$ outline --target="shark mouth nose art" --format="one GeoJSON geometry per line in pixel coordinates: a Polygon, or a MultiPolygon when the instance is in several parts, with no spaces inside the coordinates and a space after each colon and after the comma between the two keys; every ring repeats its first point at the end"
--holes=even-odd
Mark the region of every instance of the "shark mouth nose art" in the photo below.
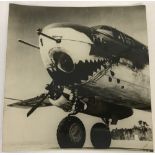
{"type": "Polygon", "coordinates": [[[63,52],[59,51],[52,53],[52,56],[54,65],[51,64],[51,65],[52,66],[47,69],[49,73],[54,80],[60,84],[64,85],[75,84],[82,84],[88,82],[92,80],[94,81],[96,78],[96,80],[103,76],[103,75],[108,67],[109,69],[109,64],[107,60],[103,58],[99,57],[97,58],[93,58],[89,60],[86,59],[85,61],[79,60],[78,63],[74,63],[74,62],[71,57],[67,54],[63,52]]]}

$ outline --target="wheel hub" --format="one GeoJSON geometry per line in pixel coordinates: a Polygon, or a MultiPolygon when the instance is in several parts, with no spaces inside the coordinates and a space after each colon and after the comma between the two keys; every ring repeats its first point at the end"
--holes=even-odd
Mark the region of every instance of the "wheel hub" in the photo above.
{"type": "Polygon", "coordinates": [[[69,130],[69,134],[72,141],[75,142],[79,142],[80,141],[82,137],[82,133],[80,127],[77,125],[79,124],[73,123],[70,128],[69,130]]]}

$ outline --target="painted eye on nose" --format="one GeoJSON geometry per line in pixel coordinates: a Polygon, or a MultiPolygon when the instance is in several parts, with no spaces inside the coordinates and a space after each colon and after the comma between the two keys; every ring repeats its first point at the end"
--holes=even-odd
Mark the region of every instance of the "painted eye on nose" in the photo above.
{"type": "Polygon", "coordinates": [[[53,59],[55,62],[55,63],[59,70],[60,70],[66,73],[71,73],[75,68],[75,66],[71,57],[67,54],[61,51],[56,51],[51,55],[53,55],[53,59]]]}

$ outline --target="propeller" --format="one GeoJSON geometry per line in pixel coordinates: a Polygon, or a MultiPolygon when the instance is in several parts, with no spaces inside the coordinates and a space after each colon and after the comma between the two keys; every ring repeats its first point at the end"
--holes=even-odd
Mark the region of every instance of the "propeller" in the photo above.
{"type": "Polygon", "coordinates": [[[42,102],[49,96],[55,99],[57,99],[60,95],[59,91],[63,91],[62,90],[61,86],[59,89],[57,85],[55,85],[55,84],[52,80],[51,84],[47,85],[45,89],[49,91],[48,92],[43,94],[39,97],[43,98],[37,103],[33,106],[27,114],[27,117],[29,117],[37,108],[41,106],[42,102]]]}
{"type": "MultiPolygon", "coordinates": [[[[39,107],[41,106],[45,99],[47,99],[47,97],[49,97],[54,100],[56,100],[62,95],[71,102],[74,102],[76,104],[75,107],[75,111],[77,111],[77,112],[82,109],[83,105],[82,101],[79,99],[83,99],[81,98],[77,98],[76,93],[71,93],[71,90],[65,87],[65,88],[62,86],[58,85],[53,82],[51,84],[47,85],[48,86],[44,89],[48,90],[48,92],[40,95],[40,96],[35,97],[36,100],[37,99],[38,99],[35,104],[36,105],[32,104],[31,105],[31,109],[28,111],[27,116],[28,117],[39,107]],[[79,100],[79,104],[75,102],[77,101],[79,100]],[[70,96],[74,95],[73,96],[73,97],[70,96]]],[[[25,101],[25,100],[21,100],[19,99],[5,97],[5,99],[15,100],[20,101],[25,101]]],[[[30,102],[32,100],[35,98],[31,99],[26,100],[30,102]]],[[[13,104],[9,105],[9,106],[13,106],[11,105],[13,104]]]]}
{"type": "Polygon", "coordinates": [[[47,97],[49,94],[48,92],[47,94],[43,94],[41,95],[42,99],[35,105],[33,106],[27,114],[27,118],[28,117],[38,108],[47,97]]]}

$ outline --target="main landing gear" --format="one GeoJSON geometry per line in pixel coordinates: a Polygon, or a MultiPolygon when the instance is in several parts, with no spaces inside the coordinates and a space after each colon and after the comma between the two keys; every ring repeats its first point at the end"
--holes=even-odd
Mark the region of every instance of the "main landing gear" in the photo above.
{"type": "Polygon", "coordinates": [[[61,148],[82,148],[84,144],[86,136],[85,128],[82,122],[81,121],[81,120],[74,116],[69,116],[65,118],[60,122],[60,123],[57,130],[57,137],[58,143],[61,148]]]}
{"type": "Polygon", "coordinates": [[[90,136],[92,144],[93,144],[94,148],[101,149],[106,149],[110,147],[111,141],[111,135],[109,129],[105,124],[101,123],[97,123],[95,124],[94,124],[91,130],[90,136]]]}
{"type": "MultiPolygon", "coordinates": [[[[57,140],[60,147],[61,148],[82,148],[84,144],[86,137],[86,133],[85,128],[81,120],[78,118],[74,116],[70,116],[69,114],[69,116],[63,119],[60,123],[57,130],[57,140]]],[[[96,123],[92,128],[91,130],[90,137],[92,144],[94,147],[95,148],[102,149],[108,149],[111,143],[111,136],[108,126],[103,123],[96,123]]]]}

